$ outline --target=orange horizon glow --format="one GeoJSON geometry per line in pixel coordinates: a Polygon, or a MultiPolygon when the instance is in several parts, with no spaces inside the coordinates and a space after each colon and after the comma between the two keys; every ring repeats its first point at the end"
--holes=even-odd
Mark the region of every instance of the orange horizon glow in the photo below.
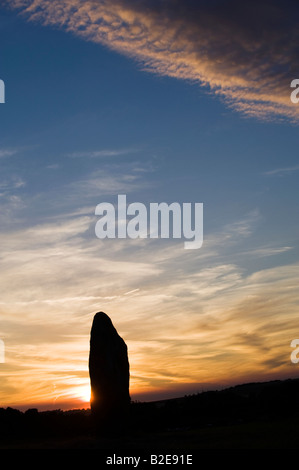
{"type": "MultiPolygon", "coordinates": [[[[292,374],[283,374],[278,376],[270,373],[260,376],[241,377],[242,381],[236,381],[214,384],[197,383],[181,384],[172,384],[174,386],[162,389],[130,390],[131,401],[144,402],[161,401],[169,399],[179,398],[187,395],[191,395],[209,391],[221,390],[239,385],[243,385],[251,383],[258,383],[294,379],[299,379],[299,371],[292,374]]],[[[80,409],[90,409],[90,393],[91,395],[90,385],[81,385],[64,395],[59,397],[52,401],[25,401],[18,404],[8,403],[2,408],[10,407],[24,411],[31,408],[36,408],[40,411],[48,411],[60,409],[64,411],[80,409]]]]}

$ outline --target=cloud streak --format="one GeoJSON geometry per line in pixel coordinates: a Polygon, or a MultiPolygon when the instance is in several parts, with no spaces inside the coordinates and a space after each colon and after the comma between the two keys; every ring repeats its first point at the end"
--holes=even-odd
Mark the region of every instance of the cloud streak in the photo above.
{"type": "Polygon", "coordinates": [[[290,83],[296,76],[296,65],[299,59],[297,46],[299,37],[298,18],[298,5],[289,0],[283,3],[273,0],[254,0],[246,4],[233,0],[222,2],[198,2],[173,0],[153,1],[117,0],[113,2],[106,0],[7,0],[8,6],[19,9],[29,20],[41,22],[45,25],[58,26],[87,40],[103,44],[138,61],[144,69],[158,74],[192,81],[207,87],[213,93],[223,98],[227,104],[245,115],[263,118],[286,117],[297,122],[299,115],[299,106],[294,105],[290,99],[290,83]]]}
{"type": "Polygon", "coordinates": [[[299,170],[299,165],[294,165],[296,166],[289,167],[279,168],[265,172],[264,175],[269,176],[286,176],[291,174],[299,170]]]}
{"type": "Polygon", "coordinates": [[[132,149],[106,149],[102,150],[97,150],[81,152],[74,152],[68,155],[71,158],[97,158],[116,157],[130,154],[136,152],[136,150],[132,149]]]}
{"type": "Polygon", "coordinates": [[[18,153],[18,150],[16,149],[8,149],[2,148],[4,149],[0,149],[0,158],[3,158],[12,156],[18,153]]]}

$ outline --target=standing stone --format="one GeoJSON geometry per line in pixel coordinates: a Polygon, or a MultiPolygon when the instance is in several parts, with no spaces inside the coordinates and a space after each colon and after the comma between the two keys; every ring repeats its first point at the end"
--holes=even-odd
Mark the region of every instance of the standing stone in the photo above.
{"type": "Polygon", "coordinates": [[[118,334],[109,316],[102,312],[95,313],[91,330],[90,343],[89,366],[89,371],[91,387],[91,410],[97,426],[103,430],[114,431],[120,431],[124,427],[128,414],[130,402],[129,387],[129,363],[126,343],[118,334]]]}

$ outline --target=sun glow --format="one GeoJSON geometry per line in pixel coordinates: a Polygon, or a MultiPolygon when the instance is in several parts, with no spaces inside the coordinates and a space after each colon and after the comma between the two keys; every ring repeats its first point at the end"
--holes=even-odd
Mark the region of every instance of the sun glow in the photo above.
{"type": "Polygon", "coordinates": [[[88,403],[90,402],[91,392],[90,385],[88,384],[84,385],[83,385],[77,388],[76,393],[76,397],[82,401],[83,402],[88,403]]]}

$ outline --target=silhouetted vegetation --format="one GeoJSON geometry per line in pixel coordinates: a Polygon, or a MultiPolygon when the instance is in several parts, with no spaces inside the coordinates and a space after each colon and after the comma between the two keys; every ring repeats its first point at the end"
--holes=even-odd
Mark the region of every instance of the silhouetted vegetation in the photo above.
{"type": "MultiPolygon", "coordinates": [[[[299,378],[289,380],[246,384],[218,391],[209,391],[174,399],[152,402],[132,402],[130,406],[130,420],[122,442],[124,447],[134,448],[134,445],[153,445],[160,448],[180,445],[184,448],[204,448],[241,447],[278,446],[294,448],[299,447],[299,378]]],[[[39,412],[35,409],[30,409],[25,412],[10,408],[0,408],[0,436],[2,448],[28,443],[30,448],[36,442],[38,446],[48,445],[70,447],[76,444],[86,448],[100,445],[93,427],[90,410],[52,411],[39,412]]],[[[113,440],[113,436],[101,436],[101,438],[108,438],[113,440]]]]}

